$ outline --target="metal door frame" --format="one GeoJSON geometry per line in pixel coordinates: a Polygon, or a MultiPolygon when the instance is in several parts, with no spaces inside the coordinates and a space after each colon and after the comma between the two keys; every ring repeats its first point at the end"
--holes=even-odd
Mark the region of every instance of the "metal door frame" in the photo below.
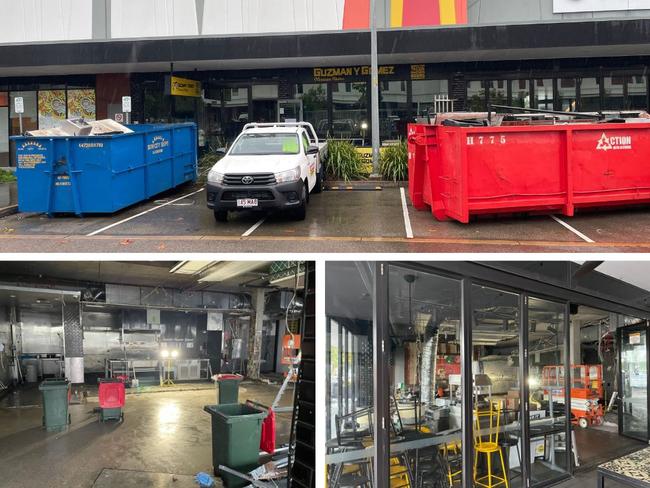
{"type": "MultiPolygon", "coordinates": [[[[622,341],[623,331],[630,332],[641,331],[646,331],[646,362],[649,362],[650,354],[650,343],[649,336],[648,321],[645,321],[641,324],[637,324],[625,327],[621,327],[617,329],[617,336],[616,341],[618,352],[617,356],[618,362],[618,372],[617,377],[619,394],[617,399],[618,431],[619,435],[629,438],[647,442],[650,440],[650,395],[646,394],[646,403],[648,418],[646,429],[646,436],[642,438],[624,433],[623,428],[623,380],[622,357],[622,341]]],[[[646,369],[646,389],[650,384],[650,370],[646,369]]]]}

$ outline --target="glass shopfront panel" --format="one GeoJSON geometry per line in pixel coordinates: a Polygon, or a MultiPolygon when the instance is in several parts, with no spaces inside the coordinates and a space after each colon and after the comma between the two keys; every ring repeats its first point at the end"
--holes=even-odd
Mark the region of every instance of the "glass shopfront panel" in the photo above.
{"type": "Polygon", "coordinates": [[[390,487],[447,486],[462,486],[462,402],[460,333],[461,303],[461,287],[459,281],[429,273],[390,265],[388,275],[388,314],[390,345],[387,360],[390,365],[390,382],[388,390],[390,409],[390,479],[390,487]]]}
{"type": "Polygon", "coordinates": [[[426,118],[431,110],[435,108],[434,102],[437,98],[441,98],[445,99],[449,97],[449,84],[448,80],[415,80],[411,82],[412,84],[412,112],[414,117],[422,118],[426,118]]]}
{"type": "Polygon", "coordinates": [[[373,360],[373,264],[348,262],[342,263],[329,262],[326,268],[326,420],[327,455],[339,457],[327,465],[327,479],[329,487],[360,486],[372,486],[373,454],[365,450],[374,446],[373,423],[374,419],[373,388],[374,375],[373,360]]]}
{"type": "Polygon", "coordinates": [[[580,84],[580,105],[579,110],[585,112],[597,112],[601,110],[600,95],[600,82],[599,78],[592,77],[590,78],[582,78],[580,84]]]}
{"type": "Polygon", "coordinates": [[[381,81],[379,94],[380,98],[380,135],[381,141],[404,139],[406,136],[406,129],[408,121],[409,111],[407,92],[407,81],[381,81]]]}
{"type": "Polygon", "coordinates": [[[0,167],[5,167],[9,166],[10,155],[9,146],[9,96],[8,92],[0,92],[0,167]]]}
{"type": "Polygon", "coordinates": [[[570,441],[567,437],[567,419],[568,411],[566,397],[569,375],[566,374],[566,313],[564,304],[531,297],[528,302],[528,358],[527,385],[529,393],[529,418],[527,419],[529,432],[530,476],[532,485],[552,482],[568,474],[570,469],[568,448],[570,441]]]}
{"type": "Polygon", "coordinates": [[[629,77],[627,87],[627,95],[625,109],[628,110],[648,110],[647,78],[643,75],[637,75],[629,77]]]}
{"type": "Polygon", "coordinates": [[[647,328],[645,324],[641,326],[624,327],[620,332],[620,375],[621,387],[619,420],[620,424],[619,430],[621,434],[644,441],[648,441],[648,339],[647,328]]]}
{"type": "Polygon", "coordinates": [[[604,97],[603,104],[603,110],[625,110],[625,88],[627,81],[627,77],[623,76],[606,76],[603,80],[604,97]]]}
{"type": "Polygon", "coordinates": [[[314,84],[306,84],[298,85],[296,98],[300,98],[302,105],[302,116],[304,121],[311,123],[320,138],[325,137],[329,129],[327,95],[327,84],[323,83],[316,83],[314,84]]]}
{"type": "Polygon", "coordinates": [[[577,83],[575,78],[561,78],[557,80],[558,88],[558,107],[561,111],[568,112],[573,112],[577,110],[577,83]]]}
{"type": "Polygon", "coordinates": [[[473,80],[467,82],[467,98],[466,107],[469,112],[483,112],[487,110],[486,105],[487,102],[486,97],[486,82],[479,80],[473,80]]]}
{"type": "Polygon", "coordinates": [[[547,110],[554,110],[554,98],[553,79],[537,79],[533,81],[534,89],[534,97],[536,108],[547,110]]]}
{"type": "Polygon", "coordinates": [[[505,80],[496,80],[494,81],[486,82],[489,90],[489,101],[490,105],[507,105],[508,100],[507,85],[508,82],[505,80]]]}
{"type": "Polygon", "coordinates": [[[511,80],[510,83],[512,100],[511,105],[513,106],[525,108],[530,108],[531,104],[530,87],[529,80],[511,80]]]}
{"type": "Polygon", "coordinates": [[[332,107],[333,115],[331,131],[331,137],[335,139],[342,139],[351,140],[359,145],[368,145],[371,139],[368,109],[368,90],[369,84],[364,82],[355,82],[353,83],[336,83],[333,85],[332,100],[332,107]]]}
{"type": "Polygon", "coordinates": [[[523,444],[520,414],[521,400],[520,356],[519,295],[485,286],[473,285],[471,294],[472,314],[472,356],[473,390],[472,407],[475,445],[474,450],[474,484],[478,487],[488,487],[490,477],[493,485],[508,486],[515,488],[524,486],[523,471],[523,444]],[[490,447],[495,444],[500,447],[496,452],[490,447]]]}

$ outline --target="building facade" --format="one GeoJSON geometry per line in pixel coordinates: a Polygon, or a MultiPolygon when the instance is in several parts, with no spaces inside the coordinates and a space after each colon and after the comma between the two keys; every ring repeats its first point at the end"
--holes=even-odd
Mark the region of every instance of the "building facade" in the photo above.
{"type": "MultiPolygon", "coordinates": [[[[359,145],[370,144],[369,0],[226,0],[218,3],[202,0],[49,0],[14,2],[2,0],[0,22],[0,166],[12,165],[9,137],[20,133],[20,118],[14,109],[14,98],[23,96],[25,111],[22,117],[23,130],[49,127],[66,117],[126,119],[120,100],[127,95],[133,98],[132,122],[196,120],[200,128],[200,142],[205,148],[222,146],[233,138],[247,121],[305,120],[311,122],[322,136],[352,139],[359,145]],[[193,92],[178,94],[171,87],[179,79],[200,83],[193,92]]],[[[375,17],[379,28],[381,137],[383,141],[402,138],[407,123],[428,113],[437,97],[454,99],[455,110],[485,110],[489,102],[550,109],[591,111],[648,108],[648,43],[650,27],[650,3],[646,0],[478,0],[379,0],[375,17]]]]}

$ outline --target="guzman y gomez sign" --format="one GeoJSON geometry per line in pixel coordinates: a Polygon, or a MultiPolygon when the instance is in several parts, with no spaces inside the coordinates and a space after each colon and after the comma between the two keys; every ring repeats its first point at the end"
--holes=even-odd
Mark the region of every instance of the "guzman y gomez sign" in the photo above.
{"type": "Polygon", "coordinates": [[[650,0],[553,0],[553,7],[554,13],[592,12],[601,11],[615,11],[638,10],[650,9],[650,0]]]}

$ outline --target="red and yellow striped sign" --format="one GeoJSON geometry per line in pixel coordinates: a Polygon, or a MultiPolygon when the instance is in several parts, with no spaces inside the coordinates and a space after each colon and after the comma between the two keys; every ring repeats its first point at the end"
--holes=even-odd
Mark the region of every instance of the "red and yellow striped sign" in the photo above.
{"type": "MultiPolygon", "coordinates": [[[[467,0],[390,0],[390,26],[396,28],[402,27],[423,26],[454,25],[467,24],[467,0]]],[[[345,0],[343,30],[360,29],[369,29],[370,0],[345,0]]]]}

